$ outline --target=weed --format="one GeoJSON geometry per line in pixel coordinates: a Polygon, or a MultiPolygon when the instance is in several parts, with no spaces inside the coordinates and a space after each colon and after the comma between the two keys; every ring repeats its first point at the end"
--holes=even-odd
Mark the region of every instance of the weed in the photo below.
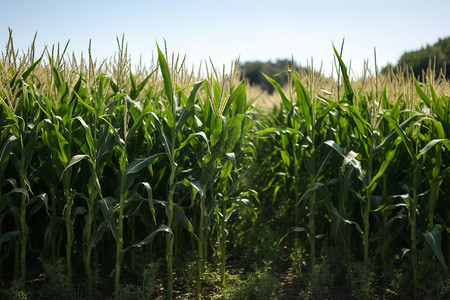
{"type": "Polygon", "coordinates": [[[354,295],[359,299],[370,299],[373,293],[373,281],[375,275],[371,268],[364,264],[359,262],[351,262],[348,267],[346,279],[351,288],[354,295]]]}
{"type": "Polygon", "coordinates": [[[0,297],[1,299],[22,300],[27,300],[28,298],[28,294],[26,290],[25,290],[21,281],[20,280],[16,280],[12,282],[11,287],[5,290],[0,292],[0,297]]]}
{"type": "Polygon", "coordinates": [[[271,271],[270,263],[265,260],[263,268],[258,268],[246,275],[247,280],[242,280],[239,276],[235,279],[233,283],[223,290],[223,294],[225,299],[240,299],[244,300],[259,299],[273,299],[275,295],[275,287],[279,284],[277,276],[271,271]]]}
{"type": "Polygon", "coordinates": [[[64,300],[75,299],[75,295],[73,291],[66,275],[65,268],[65,263],[63,259],[58,259],[56,262],[52,263],[43,262],[42,264],[44,271],[44,284],[42,289],[38,293],[40,298],[45,299],[62,299],[64,300]]]}
{"type": "Polygon", "coordinates": [[[329,296],[332,289],[334,285],[334,274],[329,260],[327,256],[324,256],[320,264],[315,265],[312,270],[308,273],[309,281],[307,290],[300,293],[300,296],[306,298],[319,299],[323,299],[329,296]]]}

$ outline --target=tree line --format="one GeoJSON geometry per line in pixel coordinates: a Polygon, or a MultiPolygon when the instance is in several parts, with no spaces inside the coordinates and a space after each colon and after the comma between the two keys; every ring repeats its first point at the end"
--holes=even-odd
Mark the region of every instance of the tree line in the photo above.
{"type": "MultiPolygon", "coordinates": [[[[425,46],[418,50],[404,52],[396,64],[389,64],[382,69],[382,73],[390,69],[396,70],[400,67],[406,67],[411,68],[416,78],[422,78],[425,71],[430,68],[434,71],[436,77],[442,76],[446,78],[450,78],[450,71],[447,67],[450,61],[450,37],[439,39],[435,44],[425,46]]],[[[290,68],[302,69],[302,67],[297,65],[288,59],[279,59],[274,62],[270,61],[265,62],[261,61],[250,61],[239,64],[240,70],[251,85],[258,85],[264,90],[270,93],[274,91],[273,86],[267,81],[262,73],[271,76],[277,75],[277,81],[282,85],[287,83],[288,77],[284,71],[290,68]]]]}

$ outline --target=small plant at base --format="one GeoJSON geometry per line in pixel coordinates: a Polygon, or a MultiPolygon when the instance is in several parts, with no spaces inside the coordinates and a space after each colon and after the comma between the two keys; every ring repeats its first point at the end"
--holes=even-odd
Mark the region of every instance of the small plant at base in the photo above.
{"type": "Polygon", "coordinates": [[[373,287],[372,285],[375,275],[371,268],[366,266],[366,265],[358,262],[354,262],[349,264],[346,277],[347,281],[350,285],[353,294],[359,299],[370,299],[373,293],[373,287]]]}
{"type": "Polygon", "coordinates": [[[43,298],[50,299],[73,299],[75,298],[68,279],[66,275],[65,267],[65,263],[63,259],[59,259],[53,263],[48,263],[44,262],[42,263],[44,271],[45,277],[44,285],[43,289],[39,292],[39,296],[43,298]]]}
{"type": "Polygon", "coordinates": [[[438,262],[425,259],[419,262],[419,277],[418,294],[419,298],[424,299],[448,299],[450,292],[450,279],[449,274],[446,269],[445,271],[442,267],[438,262]]]}
{"type": "Polygon", "coordinates": [[[145,267],[143,267],[142,274],[142,280],[140,284],[139,283],[135,284],[131,283],[125,284],[120,287],[118,295],[115,297],[118,299],[155,299],[153,298],[155,291],[156,281],[159,274],[160,262],[156,261],[149,264],[145,267]]]}
{"type": "Polygon", "coordinates": [[[276,275],[271,271],[270,262],[264,261],[265,266],[263,268],[259,268],[252,272],[247,275],[247,280],[241,281],[240,277],[234,284],[230,284],[224,292],[224,298],[227,299],[274,299],[275,286],[278,285],[278,279],[276,275]]]}
{"type": "Polygon", "coordinates": [[[24,290],[22,281],[20,280],[15,280],[14,282],[13,280],[11,287],[5,290],[1,291],[0,292],[0,298],[3,299],[25,300],[29,299],[28,298],[28,293],[24,290]]]}
{"type": "MultiPolygon", "coordinates": [[[[319,299],[323,299],[329,296],[334,284],[334,277],[329,259],[325,256],[324,256],[321,263],[313,267],[309,274],[308,294],[311,296],[305,298],[319,299]]],[[[306,296],[308,295],[303,295],[303,291],[299,296],[306,296]]]]}
{"type": "Polygon", "coordinates": [[[139,299],[153,299],[151,298],[155,290],[156,280],[157,278],[160,265],[159,262],[154,262],[150,264],[144,269],[143,274],[142,286],[141,291],[139,294],[139,299]]]}

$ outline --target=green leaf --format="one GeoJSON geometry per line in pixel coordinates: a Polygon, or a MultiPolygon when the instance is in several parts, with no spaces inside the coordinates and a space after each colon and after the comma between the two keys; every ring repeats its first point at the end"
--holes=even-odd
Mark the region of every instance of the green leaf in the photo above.
{"type": "Polygon", "coordinates": [[[414,76],[414,84],[416,88],[416,90],[422,100],[424,101],[428,108],[432,109],[432,102],[430,98],[429,98],[421,87],[416,78],[414,76]]]}
{"type": "Polygon", "coordinates": [[[6,193],[2,196],[8,196],[16,193],[21,194],[26,197],[26,198],[28,202],[29,196],[29,195],[28,191],[24,188],[13,188],[12,190],[7,193],[6,193]]]}
{"type": "Polygon", "coordinates": [[[286,107],[287,110],[290,111],[293,109],[293,105],[291,100],[287,98],[287,97],[282,90],[281,86],[274,80],[268,76],[266,74],[262,73],[265,78],[270,82],[277,91],[279,94],[281,96],[284,107],[286,107]]]}
{"type": "Polygon", "coordinates": [[[151,112],[152,108],[153,109],[151,105],[147,105],[141,112],[133,121],[133,125],[129,131],[128,135],[127,136],[127,140],[129,140],[134,136],[137,131],[137,128],[143,124],[142,119],[151,112]]]}
{"type": "MultiPolygon", "coordinates": [[[[396,139],[399,134],[397,129],[393,128],[383,141],[372,150],[372,153],[375,153],[380,150],[385,146],[392,141],[396,139]]],[[[403,130],[413,122],[414,122],[421,116],[417,114],[409,118],[399,125],[396,127],[398,127],[403,130]]],[[[396,123],[393,119],[393,116],[384,115],[385,116],[383,117],[389,121],[390,120],[396,123]]]]}
{"type": "Polygon", "coordinates": [[[334,51],[335,55],[338,60],[340,68],[341,68],[344,86],[346,99],[352,104],[354,104],[354,93],[347,73],[347,69],[344,62],[343,61],[336,48],[333,46],[334,51]]]}
{"type": "Polygon", "coordinates": [[[223,130],[223,125],[225,124],[226,127],[227,122],[226,118],[223,116],[218,116],[214,124],[214,127],[210,136],[211,147],[214,147],[219,140],[221,139],[223,130]]]}
{"type": "Polygon", "coordinates": [[[177,122],[175,130],[176,132],[180,131],[188,119],[192,116],[196,95],[199,88],[203,85],[204,81],[198,81],[200,82],[196,82],[187,101],[186,106],[183,111],[177,122]]]}
{"type": "Polygon", "coordinates": [[[302,227],[294,226],[295,227],[291,227],[288,231],[278,242],[278,247],[284,239],[290,234],[293,232],[307,232],[306,228],[302,227]]]}
{"type": "Polygon", "coordinates": [[[164,153],[158,153],[153,155],[146,158],[138,158],[134,159],[131,163],[128,164],[125,170],[125,174],[127,175],[139,172],[140,171],[144,168],[145,168],[162,155],[164,153]]]}
{"type": "Polygon", "coordinates": [[[324,186],[324,184],[319,182],[314,182],[312,186],[305,192],[295,205],[297,206],[301,204],[303,201],[308,199],[315,194],[315,192],[319,189],[324,186]]]}
{"type": "Polygon", "coordinates": [[[131,71],[131,69],[129,73],[131,89],[130,96],[133,100],[138,95],[134,95],[139,93],[136,93],[137,88],[136,87],[136,81],[134,76],[131,71]]]}
{"type": "MultiPolygon", "coordinates": [[[[350,225],[354,225],[355,226],[357,231],[362,235],[363,235],[363,232],[359,224],[354,221],[349,220],[340,215],[336,208],[337,207],[334,207],[331,201],[325,201],[324,204],[328,211],[332,213],[337,219],[341,220],[345,223],[350,225]]],[[[336,228],[335,228],[336,230],[338,229],[336,228]]]]}
{"type": "Polygon", "coordinates": [[[167,226],[163,224],[162,224],[158,226],[154,231],[141,241],[130,246],[122,250],[124,252],[130,249],[135,247],[139,248],[152,242],[157,233],[161,232],[165,232],[170,234],[173,235],[173,233],[171,229],[167,226]]]}
{"type": "Polygon", "coordinates": [[[81,154],[79,155],[77,155],[73,156],[69,162],[64,170],[64,172],[66,171],[74,165],[78,163],[84,159],[91,159],[89,155],[81,154]]]}
{"type": "Polygon", "coordinates": [[[346,156],[343,151],[343,150],[335,141],[331,140],[328,140],[323,143],[326,145],[327,145],[332,148],[343,158],[347,157],[346,156]]]}
{"type": "Polygon", "coordinates": [[[175,106],[173,92],[173,88],[171,80],[170,73],[167,63],[166,59],[160,48],[158,44],[157,43],[158,59],[158,60],[161,72],[163,79],[164,89],[170,105],[170,107],[173,113],[175,110],[175,106]]]}
{"type": "Polygon", "coordinates": [[[177,165],[174,160],[174,154],[172,151],[172,147],[171,143],[168,138],[163,129],[163,127],[159,118],[154,112],[151,112],[156,123],[158,130],[160,134],[159,135],[161,141],[165,149],[165,152],[168,157],[169,160],[173,166],[177,166],[177,165]]]}
{"type": "Polygon", "coordinates": [[[208,140],[206,134],[203,132],[195,132],[197,133],[192,133],[183,141],[179,147],[175,150],[174,155],[175,157],[175,153],[179,152],[181,150],[187,145],[194,139],[197,137],[201,137],[206,143],[207,147],[208,145],[208,140]]]}
{"type": "Polygon", "coordinates": [[[225,142],[226,142],[226,147],[225,151],[228,152],[233,152],[233,150],[237,143],[241,137],[242,133],[242,125],[244,117],[243,113],[238,115],[230,119],[228,123],[228,137],[225,142]]]}
{"type": "Polygon", "coordinates": [[[3,144],[1,149],[0,150],[0,168],[4,166],[8,161],[10,156],[10,150],[18,140],[17,139],[15,136],[10,136],[3,144]]]}
{"type": "Polygon", "coordinates": [[[23,73],[21,77],[25,82],[28,77],[37,66],[40,62],[43,57],[44,53],[42,53],[41,57],[37,60],[24,72],[23,73]]]}
{"type": "Polygon", "coordinates": [[[390,116],[385,115],[385,117],[389,122],[390,125],[396,130],[402,141],[406,147],[406,149],[408,152],[413,161],[416,162],[417,158],[415,154],[414,146],[413,145],[411,139],[408,138],[404,130],[400,127],[396,121],[389,117],[390,116]]]}
{"type": "Polygon", "coordinates": [[[289,134],[294,135],[298,135],[302,136],[302,133],[299,131],[293,128],[287,127],[269,127],[256,132],[256,134],[261,134],[276,133],[289,134]]]}
{"type": "Polygon", "coordinates": [[[413,202],[413,200],[409,194],[407,193],[408,194],[394,195],[390,197],[395,198],[401,198],[406,205],[406,206],[409,210],[411,202],[413,202]]]}
{"type": "Polygon", "coordinates": [[[438,144],[442,143],[450,152],[450,140],[448,139],[433,139],[435,140],[431,140],[424,148],[422,148],[419,152],[418,158],[419,157],[425,154],[432,148],[438,144]]]}
{"type": "Polygon", "coordinates": [[[296,90],[298,104],[300,104],[300,107],[302,111],[302,116],[304,119],[305,125],[308,131],[312,130],[313,114],[311,99],[309,94],[295,72],[292,72],[294,83],[296,90]]]}
{"type": "Polygon", "coordinates": [[[174,205],[174,212],[173,210],[174,216],[174,220],[180,223],[183,228],[192,233],[194,232],[194,228],[192,224],[186,216],[184,210],[178,203],[174,205]]]}
{"type": "Polygon", "coordinates": [[[386,156],[376,174],[372,179],[372,180],[367,188],[372,192],[374,191],[377,185],[377,180],[385,174],[386,170],[392,161],[395,157],[396,153],[396,149],[389,151],[386,155],[386,156]]]}
{"type": "Polygon", "coordinates": [[[34,200],[39,200],[42,202],[37,206],[35,211],[31,210],[32,211],[28,212],[28,216],[30,216],[34,214],[40,207],[43,204],[45,207],[47,215],[50,216],[49,212],[48,211],[49,206],[48,205],[48,196],[46,193],[42,193],[34,197],[33,198],[27,205],[28,206],[34,202],[34,200]]]}
{"type": "Polygon", "coordinates": [[[424,235],[429,247],[431,248],[434,254],[435,254],[439,261],[445,269],[448,269],[447,264],[446,266],[445,261],[441,248],[442,232],[443,230],[442,225],[436,224],[438,225],[435,225],[431,232],[424,233],[424,235]]]}
{"type": "Polygon", "coordinates": [[[193,194],[199,193],[201,198],[203,198],[205,194],[199,180],[191,181],[185,178],[183,181],[183,184],[186,186],[191,186],[196,192],[193,194]]]}
{"type": "Polygon", "coordinates": [[[18,237],[20,233],[20,231],[12,231],[4,233],[0,236],[0,245],[1,245],[6,242],[13,238],[18,237]]]}
{"type": "Polygon", "coordinates": [[[247,101],[246,90],[246,82],[244,79],[239,85],[231,94],[229,98],[226,106],[224,110],[224,114],[228,111],[230,106],[232,105],[232,114],[233,116],[239,114],[245,114],[247,108],[246,99],[247,101]]]}
{"type": "Polygon", "coordinates": [[[131,97],[134,99],[136,99],[141,91],[142,91],[150,78],[158,69],[156,67],[147,77],[143,79],[141,83],[138,84],[135,90],[130,93],[130,97],[131,97]]]}
{"type": "Polygon", "coordinates": [[[93,138],[91,129],[83,119],[79,116],[75,117],[74,120],[76,120],[81,124],[85,134],[87,145],[88,143],[90,154],[92,155],[95,150],[93,138]]]}
{"type": "Polygon", "coordinates": [[[136,189],[140,186],[142,186],[146,189],[147,193],[147,197],[143,199],[145,199],[148,202],[151,214],[152,214],[153,220],[156,225],[156,218],[154,204],[153,195],[153,191],[151,185],[147,182],[141,182],[135,185],[136,189]]]}
{"type": "Polygon", "coordinates": [[[101,239],[104,233],[108,230],[108,226],[105,220],[104,222],[103,222],[93,230],[90,240],[88,241],[88,245],[90,248],[94,248],[98,243],[101,239]]]}
{"type": "Polygon", "coordinates": [[[50,222],[47,225],[45,229],[44,238],[44,242],[43,251],[46,256],[49,252],[50,247],[52,238],[55,236],[55,230],[60,222],[62,223],[64,221],[63,219],[59,217],[54,217],[56,218],[52,218],[50,222]]]}
{"type": "Polygon", "coordinates": [[[221,180],[225,180],[230,174],[232,170],[233,166],[233,164],[230,160],[226,160],[222,167],[220,174],[220,176],[219,176],[221,180]]]}
{"type": "Polygon", "coordinates": [[[117,223],[116,225],[114,214],[115,216],[114,204],[115,200],[111,197],[107,197],[100,200],[99,201],[99,205],[106,223],[113,236],[116,241],[120,238],[117,223]]]}
{"type": "Polygon", "coordinates": [[[119,93],[119,88],[116,82],[112,79],[109,82],[110,86],[115,94],[119,93]]]}
{"type": "Polygon", "coordinates": [[[283,162],[289,169],[291,161],[289,154],[286,150],[280,150],[280,154],[283,162]]]}

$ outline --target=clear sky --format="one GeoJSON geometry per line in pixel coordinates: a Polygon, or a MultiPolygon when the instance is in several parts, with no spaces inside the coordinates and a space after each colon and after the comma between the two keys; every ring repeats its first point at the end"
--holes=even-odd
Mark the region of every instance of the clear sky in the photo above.
{"type": "Polygon", "coordinates": [[[304,66],[313,59],[316,70],[322,61],[326,76],[331,72],[333,57],[333,42],[338,48],[345,37],[343,59],[347,64],[351,61],[352,69],[356,72],[362,71],[365,59],[373,66],[374,48],[376,48],[378,65],[383,66],[390,62],[395,64],[403,52],[418,49],[450,35],[450,0],[321,0],[298,1],[278,0],[230,0],[226,1],[200,0],[193,1],[169,0],[147,1],[87,0],[0,0],[0,52],[4,51],[8,37],[8,26],[12,29],[16,48],[26,50],[37,31],[37,43],[38,49],[58,43],[65,44],[70,38],[69,51],[79,57],[82,52],[87,53],[89,40],[92,40],[93,55],[100,59],[111,58],[117,50],[116,37],[124,35],[133,62],[138,62],[142,54],[143,61],[149,61],[156,49],[156,41],[161,45],[167,42],[168,51],[186,55],[188,62],[198,67],[200,60],[211,58],[215,65],[230,65],[231,61],[239,57],[241,62],[256,60],[275,60],[279,58],[294,58],[296,62],[304,66]]]}

